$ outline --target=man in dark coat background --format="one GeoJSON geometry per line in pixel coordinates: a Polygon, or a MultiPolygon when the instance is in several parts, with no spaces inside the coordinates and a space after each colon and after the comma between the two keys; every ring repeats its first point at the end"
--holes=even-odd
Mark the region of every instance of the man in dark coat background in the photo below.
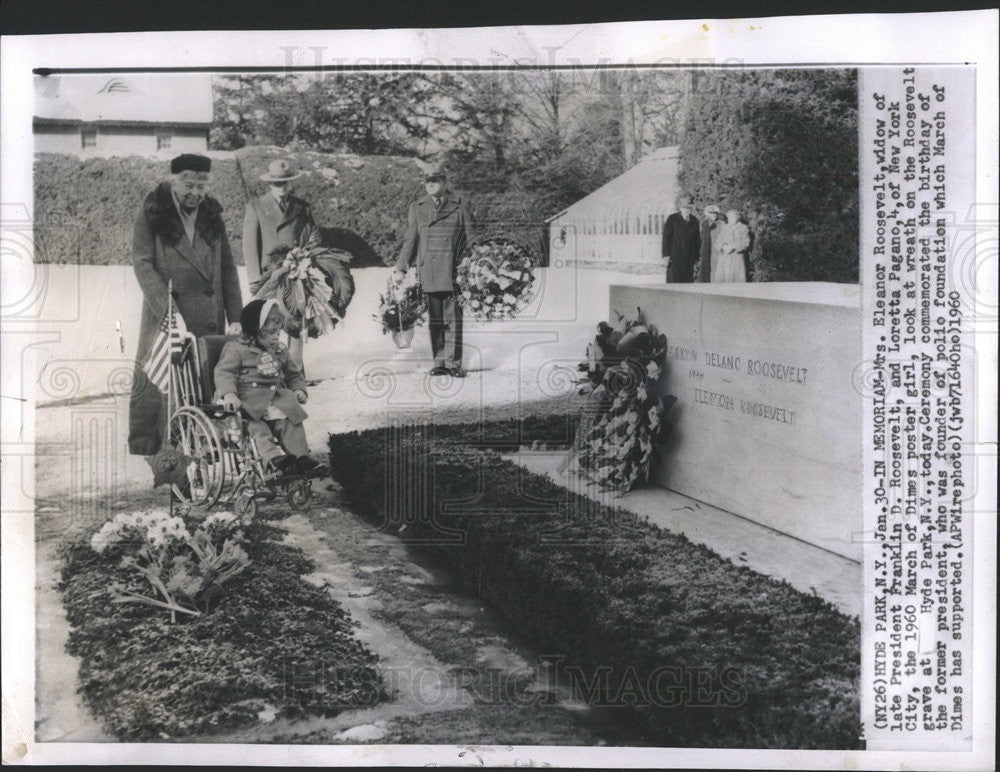
{"type": "Polygon", "coordinates": [[[172,282],[174,308],[178,311],[188,331],[196,336],[240,332],[239,319],[243,304],[237,271],[223,222],[221,205],[207,194],[210,182],[211,160],[205,156],[184,154],[170,161],[171,180],[161,183],[147,195],[134,224],[132,253],[133,265],[143,297],[141,322],[129,420],[129,451],[136,455],[151,455],[160,450],[167,419],[165,397],[149,380],[139,365],[150,349],[167,308],[168,282],[172,282]]]}
{"type": "Polygon", "coordinates": [[[459,260],[463,250],[474,238],[474,225],[468,205],[460,196],[447,189],[445,173],[439,165],[432,165],[425,174],[426,196],[409,205],[408,222],[396,269],[398,279],[416,259],[418,280],[428,300],[429,327],[434,365],[429,374],[464,377],[466,373],[462,367],[462,314],[455,280],[459,260]]]}
{"type": "Polygon", "coordinates": [[[687,193],[677,197],[677,211],[668,216],[664,224],[662,236],[662,256],[667,260],[666,283],[691,283],[694,279],[694,266],[700,257],[701,242],[699,221],[691,214],[692,198],[687,193]]]}
{"type": "Polygon", "coordinates": [[[703,211],[704,217],[701,222],[700,239],[700,257],[698,267],[698,281],[704,283],[711,282],[711,277],[713,254],[713,244],[720,214],[720,208],[716,205],[712,204],[705,207],[703,211]]]}
{"type": "MultiPolygon", "coordinates": [[[[248,201],[245,212],[242,236],[243,253],[251,294],[256,293],[268,272],[269,255],[276,246],[295,247],[305,229],[316,227],[309,204],[293,193],[291,182],[301,177],[303,173],[295,171],[287,160],[279,159],[270,163],[268,171],[260,176],[261,180],[269,183],[269,189],[261,195],[248,201]]],[[[303,346],[301,337],[290,334],[288,348],[291,359],[302,369],[303,365],[303,346]]]]}

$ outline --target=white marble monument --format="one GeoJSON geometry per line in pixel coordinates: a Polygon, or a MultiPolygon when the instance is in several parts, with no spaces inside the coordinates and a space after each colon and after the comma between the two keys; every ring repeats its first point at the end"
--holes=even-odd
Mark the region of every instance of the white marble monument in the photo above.
{"type": "Polygon", "coordinates": [[[678,399],[669,416],[674,430],[661,449],[661,459],[652,476],[655,483],[859,561],[861,556],[861,396],[855,383],[861,348],[859,291],[857,284],[807,283],[694,284],[647,286],[612,285],[610,292],[611,319],[615,310],[632,316],[640,306],[646,319],[667,337],[668,349],[662,387],[678,399]]]}

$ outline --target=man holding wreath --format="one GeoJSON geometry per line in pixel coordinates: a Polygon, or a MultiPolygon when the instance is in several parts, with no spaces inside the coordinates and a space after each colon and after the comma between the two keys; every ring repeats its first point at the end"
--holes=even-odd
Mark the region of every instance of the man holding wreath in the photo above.
{"type": "MultiPolygon", "coordinates": [[[[251,294],[255,294],[267,276],[269,256],[277,246],[295,247],[298,243],[304,230],[315,227],[309,203],[293,194],[292,181],[302,177],[302,172],[295,171],[286,159],[277,159],[269,164],[268,171],[260,176],[261,181],[269,183],[269,189],[261,195],[248,201],[245,212],[242,241],[244,257],[251,294]]],[[[289,335],[289,356],[302,370],[303,366],[303,344],[300,335],[289,335]]]]}
{"type": "Polygon", "coordinates": [[[465,247],[474,239],[474,226],[469,206],[461,197],[447,189],[445,171],[438,165],[430,165],[425,174],[425,189],[427,194],[411,204],[408,211],[408,222],[395,273],[397,280],[401,280],[407,269],[415,260],[418,280],[427,299],[431,345],[434,362],[430,375],[450,375],[461,379],[466,373],[462,366],[462,315],[456,283],[456,274],[459,260],[465,247]]]}

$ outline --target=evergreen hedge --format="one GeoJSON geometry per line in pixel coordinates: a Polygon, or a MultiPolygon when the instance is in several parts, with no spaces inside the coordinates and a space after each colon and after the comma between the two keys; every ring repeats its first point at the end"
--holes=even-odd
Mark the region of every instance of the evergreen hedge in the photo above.
{"type": "Polygon", "coordinates": [[[708,204],[717,204],[724,210],[735,207],[743,213],[754,237],[749,257],[752,281],[804,281],[815,280],[857,283],[859,270],[858,149],[857,70],[833,70],[766,70],[697,72],[681,149],[681,185],[693,196],[698,213],[708,204]]]}
{"type": "Polygon", "coordinates": [[[260,521],[244,529],[251,565],[224,586],[226,591],[209,612],[198,618],[181,617],[172,625],[164,612],[142,604],[111,604],[111,584],[124,576],[116,558],[94,552],[87,537],[64,546],[61,590],[71,630],[67,650],[80,659],[80,693],[96,717],[119,739],[150,740],[215,732],[256,723],[261,713],[272,709],[277,716],[335,716],[344,709],[371,707],[386,696],[374,655],[352,635],[353,621],[325,590],[306,583],[301,577],[315,568],[301,549],[278,543],[282,531],[260,521]]]}
{"type": "Polygon", "coordinates": [[[356,509],[377,524],[406,522],[403,538],[428,547],[456,566],[468,586],[501,613],[542,653],[555,657],[588,703],[631,709],[649,741],[670,746],[858,749],[860,724],[858,689],[860,650],[859,623],[825,601],[726,560],[705,547],[658,528],[626,512],[603,507],[497,456],[488,446],[504,450],[536,438],[552,444],[569,437],[565,416],[554,416],[530,426],[505,422],[463,426],[407,427],[330,436],[330,467],[356,509]],[[387,499],[386,490],[406,490],[409,500],[387,499]]]}
{"type": "MultiPolygon", "coordinates": [[[[287,158],[306,174],[295,181],[296,193],[309,202],[326,244],[353,253],[352,268],[395,264],[405,231],[409,204],[424,193],[422,171],[412,158],[391,156],[362,156],[286,150],[263,145],[241,149],[225,157],[214,152],[211,195],[222,203],[227,232],[237,263],[243,264],[242,225],[247,198],[264,192],[268,185],[258,178],[275,158],[287,158]]],[[[168,176],[166,160],[132,156],[81,159],[72,155],[41,153],[35,155],[34,176],[36,261],[42,263],[71,263],[97,265],[130,264],[133,222],[147,193],[168,176]]],[[[548,236],[535,202],[527,193],[514,191],[504,194],[477,194],[467,197],[484,234],[506,233],[528,246],[539,260],[545,260],[548,236]]]]}
{"type": "MultiPolygon", "coordinates": [[[[92,265],[110,265],[131,264],[131,247],[134,221],[142,207],[145,196],[161,181],[169,176],[168,161],[136,156],[82,159],[71,155],[40,153],[35,156],[34,170],[35,260],[40,263],[72,263],[92,265]]],[[[238,261],[242,259],[239,244],[245,198],[240,191],[239,171],[235,159],[213,159],[212,194],[221,203],[228,234],[238,261]]]]}
{"type": "Polygon", "coordinates": [[[351,267],[392,264],[398,255],[406,225],[408,205],[423,193],[423,174],[413,159],[393,156],[363,156],[302,151],[288,151],[275,147],[247,147],[234,152],[247,188],[244,197],[258,195],[266,190],[267,184],[258,178],[266,171],[269,163],[278,158],[288,158],[294,166],[307,174],[294,181],[296,193],[310,203],[315,221],[324,229],[329,245],[352,251],[356,256],[351,267]]]}
{"type": "MultiPolygon", "coordinates": [[[[396,259],[405,228],[408,205],[423,192],[421,171],[412,159],[386,156],[357,156],[285,151],[277,147],[248,147],[222,159],[215,154],[210,194],[222,203],[227,232],[237,263],[242,264],[242,224],[248,196],[259,195],[267,186],[258,177],[275,158],[288,158],[307,174],[295,181],[296,192],[309,202],[328,245],[350,250],[355,256],[352,267],[389,264],[396,259]]],[[[37,263],[130,264],[133,221],[142,206],[143,197],[169,174],[166,160],[131,156],[82,159],[69,155],[40,153],[35,156],[35,234],[37,263]]]]}

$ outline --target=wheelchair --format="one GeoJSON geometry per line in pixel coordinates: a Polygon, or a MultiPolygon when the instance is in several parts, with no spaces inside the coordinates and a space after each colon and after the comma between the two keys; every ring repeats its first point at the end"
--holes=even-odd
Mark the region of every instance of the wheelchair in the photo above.
{"type": "Polygon", "coordinates": [[[186,469],[186,481],[172,484],[172,492],[182,503],[207,510],[219,503],[232,506],[238,516],[252,518],[257,512],[258,501],[269,501],[283,496],[294,510],[309,511],[313,498],[311,479],[301,475],[279,474],[265,469],[254,440],[248,433],[245,418],[211,401],[215,392],[213,372],[224,345],[236,336],[214,335],[198,337],[188,335],[180,353],[170,365],[171,382],[168,403],[168,441],[191,460],[186,469]]]}

